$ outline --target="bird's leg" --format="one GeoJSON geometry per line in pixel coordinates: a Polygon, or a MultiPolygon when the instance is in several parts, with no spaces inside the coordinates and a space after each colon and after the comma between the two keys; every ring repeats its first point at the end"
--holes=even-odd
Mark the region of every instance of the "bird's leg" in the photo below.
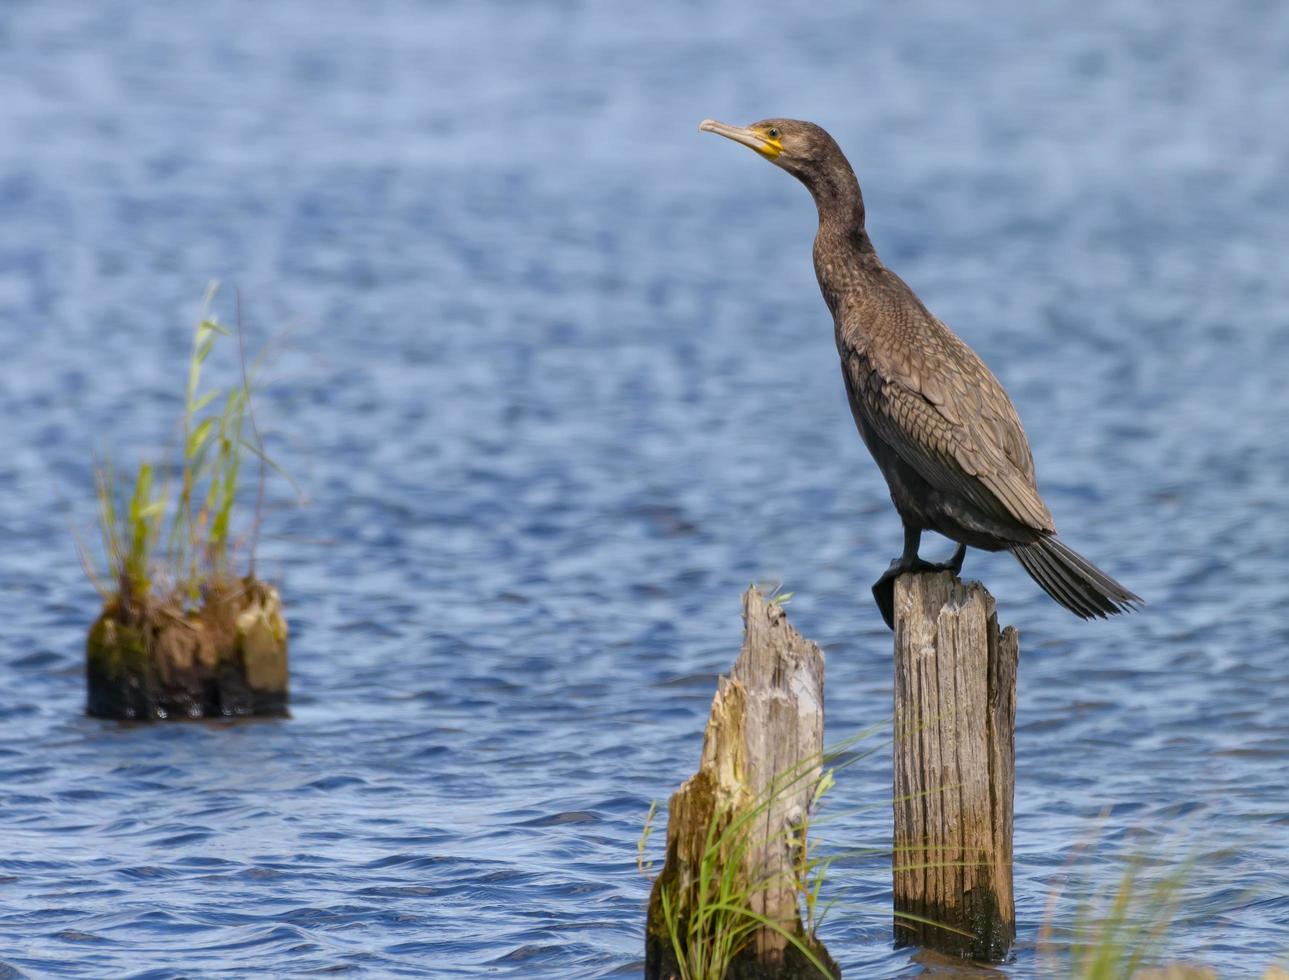
{"type": "Polygon", "coordinates": [[[951,571],[956,577],[960,574],[964,560],[967,546],[963,543],[959,543],[957,548],[950,559],[946,562],[938,564],[937,569],[951,571]]]}
{"type": "Polygon", "coordinates": [[[874,584],[872,590],[876,603],[888,627],[893,629],[894,613],[893,607],[894,582],[903,573],[949,571],[958,576],[964,560],[966,548],[965,544],[960,544],[950,560],[943,563],[932,563],[922,560],[918,555],[921,533],[921,528],[904,523],[904,548],[901,556],[892,562],[886,571],[874,584]]]}
{"type": "Polygon", "coordinates": [[[926,565],[918,556],[918,550],[920,543],[921,529],[905,522],[904,527],[904,547],[901,556],[892,562],[888,568],[872,586],[872,592],[876,603],[888,628],[893,629],[894,621],[894,582],[902,573],[919,570],[918,564],[926,565]]]}

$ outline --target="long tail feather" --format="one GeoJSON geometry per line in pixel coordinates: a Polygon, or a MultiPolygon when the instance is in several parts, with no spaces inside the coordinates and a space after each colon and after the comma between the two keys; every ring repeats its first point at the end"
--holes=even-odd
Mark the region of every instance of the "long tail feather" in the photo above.
{"type": "Polygon", "coordinates": [[[1141,599],[1053,536],[1048,536],[1026,545],[1017,545],[1009,549],[1037,584],[1060,604],[1082,618],[1101,618],[1128,611],[1143,603],[1141,599]]]}

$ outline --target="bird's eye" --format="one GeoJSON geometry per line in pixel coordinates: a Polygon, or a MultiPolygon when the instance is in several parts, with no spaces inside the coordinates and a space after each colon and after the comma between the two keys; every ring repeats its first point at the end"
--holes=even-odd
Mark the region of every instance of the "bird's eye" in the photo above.
{"type": "Polygon", "coordinates": [[[772,127],[768,130],[767,134],[770,138],[775,139],[779,138],[781,134],[777,128],[772,127]]]}

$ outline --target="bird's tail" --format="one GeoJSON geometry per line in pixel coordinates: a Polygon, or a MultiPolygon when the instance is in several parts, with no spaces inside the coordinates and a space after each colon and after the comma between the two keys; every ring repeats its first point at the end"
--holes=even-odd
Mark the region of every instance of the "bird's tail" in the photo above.
{"type": "Polygon", "coordinates": [[[1144,601],[1053,536],[1045,536],[1030,544],[1013,546],[1009,549],[1026,571],[1045,592],[1063,606],[1083,619],[1100,618],[1128,611],[1144,601]]]}

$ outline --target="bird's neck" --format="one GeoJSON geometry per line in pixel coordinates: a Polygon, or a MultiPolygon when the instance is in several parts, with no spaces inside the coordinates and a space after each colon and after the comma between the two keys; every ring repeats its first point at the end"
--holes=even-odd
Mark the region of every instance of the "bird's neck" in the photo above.
{"type": "Polygon", "coordinates": [[[858,181],[848,165],[843,168],[833,168],[807,184],[817,206],[819,222],[814,249],[815,265],[821,288],[831,308],[840,292],[858,285],[868,272],[882,267],[865,228],[865,209],[858,181]]]}
{"type": "Polygon", "coordinates": [[[820,233],[829,235],[835,238],[848,240],[858,247],[871,251],[872,247],[865,229],[865,208],[858,181],[849,165],[830,168],[807,183],[818,209],[820,233]]]}

